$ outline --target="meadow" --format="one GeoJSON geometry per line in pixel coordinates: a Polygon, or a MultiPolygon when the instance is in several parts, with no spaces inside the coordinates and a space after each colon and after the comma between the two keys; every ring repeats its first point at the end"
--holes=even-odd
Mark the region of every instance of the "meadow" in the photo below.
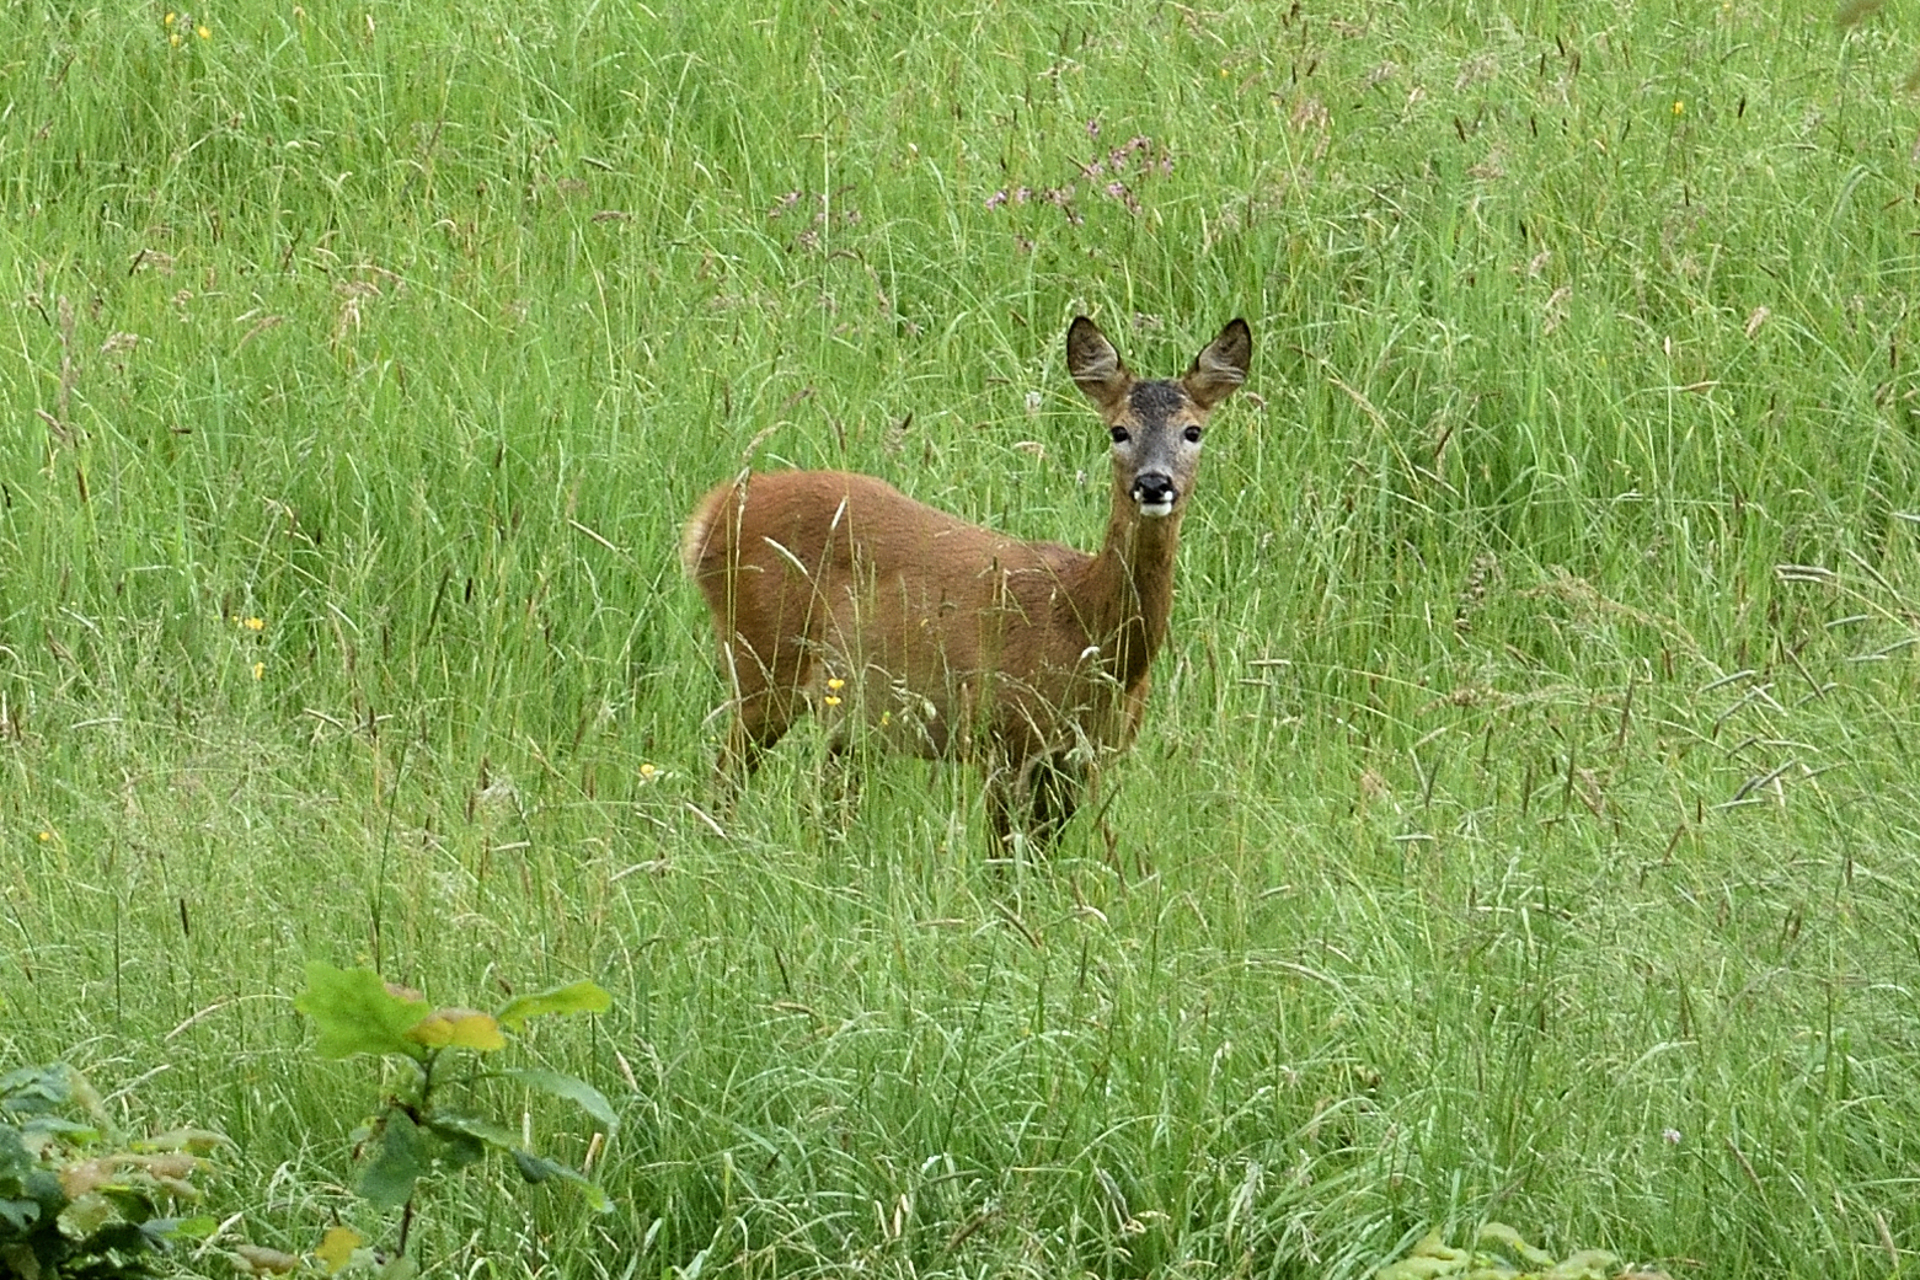
{"type": "Polygon", "coordinates": [[[609,1013],[533,1029],[517,1053],[603,1089],[623,1123],[599,1144],[578,1111],[495,1088],[556,1160],[592,1163],[612,1210],[488,1164],[437,1181],[412,1228],[429,1276],[1368,1276],[1424,1234],[1504,1221],[1558,1257],[1586,1247],[1680,1278],[1905,1275],[1920,1247],[1920,238],[1914,29],[1871,5],[1466,1],[1194,6],[1137,0],[949,4],[221,3],[203,12],[127,3],[17,6],[0,91],[0,1069],[66,1057],[139,1129],[206,1124],[233,1139],[208,1199],[227,1231],[180,1272],[222,1274],[221,1238],[306,1251],[337,1216],[381,1228],[352,1198],[353,1129],[379,1098],[374,1067],[321,1060],[293,1002],[307,961],[361,965],[455,1005],[591,978],[614,996],[609,1013]],[[681,520],[703,490],[743,467],[846,466],[1015,535],[1093,546],[1105,519],[1104,436],[1063,369],[1065,325],[1085,310],[1144,374],[1172,375],[1233,315],[1253,325],[1253,374],[1212,425],[1146,730],[1050,856],[990,866],[976,774],[888,759],[844,787],[815,732],[797,731],[730,810],[708,785],[724,696],[701,603],[675,560],[681,520]]]}

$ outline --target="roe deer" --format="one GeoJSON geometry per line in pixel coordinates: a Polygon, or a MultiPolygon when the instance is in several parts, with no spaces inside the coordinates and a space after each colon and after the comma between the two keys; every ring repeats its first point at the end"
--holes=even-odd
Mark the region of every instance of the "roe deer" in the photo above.
{"type": "Polygon", "coordinates": [[[870,738],[915,755],[975,760],[984,766],[996,850],[1004,849],[1017,826],[1044,844],[1073,813],[1090,765],[1131,743],[1143,713],[1151,663],[1168,630],[1177,537],[1195,479],[1203,427],[1211,411],[1245,380],[1252,350],[1248,325],[1233,319],[1178,380],[1135,380],[1093,321],[1075,318],[1065,342],[1068,371],[1106,423],[1112,442],[1111,512],[1099,554],[1004,536],[916,502],[877,478],[841,472],[745,473],[705,495],[685,528],[681,561],[707,600],[732,693],[733,719],[721,759],[722,774],[744,777],[805,709],[827,720],[836,747],[870,738]]]}

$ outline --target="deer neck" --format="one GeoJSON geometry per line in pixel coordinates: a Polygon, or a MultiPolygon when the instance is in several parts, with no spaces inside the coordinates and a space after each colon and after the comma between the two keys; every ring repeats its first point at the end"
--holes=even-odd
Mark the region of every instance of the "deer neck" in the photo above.
{"type": "Polygon", "coordinates": [[[1142,516],[1130,497],[1117,493],[1103,546],[1088,566],[1076,606],[1090,639],[1100,650],[1099,662],[1123,688],[1131,689],[1143,678],[1166,635],[1171,605],[1174,564],[1181,512],[1158,518],[1142,516]]]}

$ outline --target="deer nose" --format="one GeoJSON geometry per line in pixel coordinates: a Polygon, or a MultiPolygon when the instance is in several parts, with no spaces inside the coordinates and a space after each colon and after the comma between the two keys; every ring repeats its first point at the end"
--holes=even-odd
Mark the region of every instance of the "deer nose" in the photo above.
{"type": "Polygon", "coordinates": [[[1131,496],[1141,508],[1144,514],[1162,516],[1169,514],[1178,495],[1177,490],[1170,476],[1157,472],[1145,472],[1136,477],[1132,485],[1131,496]]]}

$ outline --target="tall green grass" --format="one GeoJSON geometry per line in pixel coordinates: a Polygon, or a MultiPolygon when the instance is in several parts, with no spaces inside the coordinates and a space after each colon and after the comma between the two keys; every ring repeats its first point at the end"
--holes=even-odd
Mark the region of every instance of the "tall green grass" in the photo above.
{"type": "MultiPolygon", "coordinates": [[[[597,1168],[619,1207],[604,1218],[497,1170],[445,1183],[414,1230],[436,1275],[1013,1274],[1363,1276],[1423,1232],[1498,1217],[1558,1251],[1596,1245],[1682,1276],[1889,1276],[1918,1248],[1915,1047],[1920,439],[1910,35],[1888,15],[1842,30],[1820,6],[1469,4],[1195,8],[1161,4],[268,6],[245,1],[184,17],[143,5],[26,10],[4,80],[0,470],[0,1063],[71,1055],[145,1123],[213,1123],[239,1144],[224,1193],[252,1237],[300,1250],[346,1202],[351,1130],[372,1086],[360,1064],[320,1064],[289,1001],[306,958],[370,965],[453,1003],[590,975],[617,998],[592,1030],[541,1030],[533,1051],[609,1090],[627,1119],[597,1168]],[[1017,535],[1090,544],[1102,524],[1101,435],[1060,368],[1065,321],[1093,312],[1143,373],[1173,373],[1234,313],[1255,326],[1255,375],[1217,425],[1183,549],[1174,629],[1141,741],[1050,861],[990,870],[975,779],[915,762],[881,762],[848,788],[801,730],[728,814],[705,788],[721,697],[700,605],[674,565],[679,522],[701,490],[743,466],[851,466],[1017,535]]],[[[539,1112],[532,1126],[569,1160],[588,1150],[574,1117],[539,1112]]]]}

